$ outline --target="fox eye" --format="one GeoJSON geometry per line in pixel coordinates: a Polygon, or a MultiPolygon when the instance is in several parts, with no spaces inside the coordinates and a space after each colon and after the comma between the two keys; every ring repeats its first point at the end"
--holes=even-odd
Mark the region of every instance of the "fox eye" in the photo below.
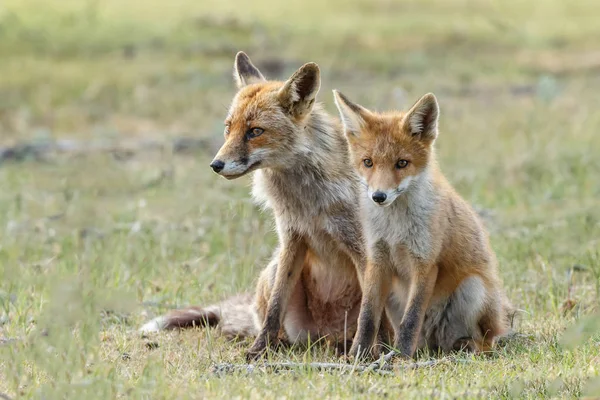
{"type": "Polygon", "coordinates": [[[373,166],[373,161],[369,158],[367,158],[363,160],[363,165],[364,163],[365,167],[370,168],[373,166]]]}
{"type": "Polygon", "coordinates": [[[399,160],[396,164],[396,168],[398,169],[402,169],[406,167],[407,166],[409,162],[406,160],[399,160]]]}
{"type": "Polygon", "coordinates": [[[225,136],[229,135],[230,131],[230,127],[229,125],[225,125],[225,127],[224,132],[225,136]]]}
{"type": "Polygon", "coordinates": [[[249,129],[246,134],[248,138],[254,138],[261,135],[264,131],[264,129],[256,127],[249,129]]]}

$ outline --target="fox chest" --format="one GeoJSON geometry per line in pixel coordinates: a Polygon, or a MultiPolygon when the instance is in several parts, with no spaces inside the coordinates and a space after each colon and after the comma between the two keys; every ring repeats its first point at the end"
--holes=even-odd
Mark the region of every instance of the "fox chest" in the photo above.
{"type": "Polygon", "coordinates": [[[379,243],[385,243],[392,253],[406,254],[424,260],[429,259],[433,253],[432,244],[432,236],[429,227],[427,218],[416,217],[404,209],[395,210],[393,209],[389,210],[378,206],[374,206],[365,213],[365,219],[364,224],[367,241],[368,250],[370,257],[378,256],[373,252],[376,252],[379,243]]]}
{"type": "Polygon", "coordinates": [[[321,315],[325,317],[329,312],[344,316],[343,312],[338,313],[334,310],[350,309],[360,301],[360,289],[356,272],[356,268],[351,260],[339,247],[339,243],[324,232],[322,235],[316,235],[307,238],[308,248],[303,274],[304,285],[309,295],[308,300],[315,315],[321,315]],[[321,312],[316,311],[321,308],[321,312]]]}
{"type": "MultiPolygon", "coordinates": [[[[308,237],[322,239],[322,236],[337,229],[336,225],[352,225],[350,229],[360,229],[361,223],[356,211],[356,184],[350,179],[327,180],[323,179],[310,179],[310,174],[299,176],[290,173],[284,177],[278,176],[270,176],[259,170],[255,173],[253,185],[253,197],[266,208],[271,209],[278,224],[298,231],[308,237]]],[[[320,242],[316,241],[314,246],[319,246],[320,242]]]]}

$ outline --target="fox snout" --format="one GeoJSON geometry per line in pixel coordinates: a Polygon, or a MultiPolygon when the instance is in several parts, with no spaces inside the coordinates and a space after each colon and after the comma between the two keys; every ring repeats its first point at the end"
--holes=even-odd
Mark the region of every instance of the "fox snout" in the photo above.
{"type": "Polygon", "coordinates": [[[225,163],[223,161],[219,160],[213,160],[210,165],[210,166],[213,170],[216,173],[220,173],[223,169],[225,167],[225,163]]]}
{"type": "Polygon", "coordinates": [[[383,190],[379,189],[373,190],[369,188],[368,192],[368,196],[375,204],[379,206],[386,207],[392,204],[398,195],[397,191],[393,190],[383,190]]]}
{"type": "Polygon", "coordinates": [[[373,193],[371,197],[374,202],[380,204],[384,203],[386,201],[387,197],[386,193],[385,193],[381,191],[377,191],[373,193]]]}
{"type": "Polygon", "coordinates": [[[223,158],[218,154],[209,165],[214,172],[230,180],[238,178],[251,172],[261,167],[262,161],[256,157],[244,157],[237,159],[230,160],[223,158]]]}
{"type": "Polygon", "coordinates": [[[235,154],[230,154],[233,152],[224,152],[220,151],[210,163],[210,168],[216,173],[227,179],[235,179],[247,174],[261,167],[262,167],[263,161],[262,152],[258,152],[256,151],[249,156],[243,152],[234,152],[235,154]]]}
{"type": "Polygon", "coordinates": [[[402,180],[398,186],[394,188],[386,190],[377,188],[378,189],[372,189],[369,185],[368,190],[368,195],[371,200],[378,205],[386,207],[390,205],[400,196],[408,190],[415,177],[409,176],[402,180]]]}

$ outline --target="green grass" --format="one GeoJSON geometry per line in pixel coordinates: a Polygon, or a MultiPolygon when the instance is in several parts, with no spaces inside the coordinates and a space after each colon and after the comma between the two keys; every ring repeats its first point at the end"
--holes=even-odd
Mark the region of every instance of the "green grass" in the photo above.
{"type": "MultiPolygon", "coordinates": [[[[283,79],[304,62],[317,61],[323,70],[322,100],[329,111],[335,112],[330,89],[337,88],[368,107],[380,109],[406,107],[427,91],[435,92],[441,103],[441,134],[437,144],[442,168],[461,194],[484,212],[508,295],[521,312],[516,327],[521,336],[486,358],[459,354],[454,361],[390,376],[316,372],[302,369],[292,373],[215,376],[209,369],[217,362],[241,362],[249,341],[229,342],[212,330],[170,332],[142,339],[135,331],[145,321],[176,305],[205,304],[251,288],[276,244],[271,216],[260,212],[250,201],[247,177],[230,183],[212,174],[207,165],[215,149],[207,148],[183,156],[166,147],[117,158],[113,152],[51,155],[48,159],[0,163],[0,392],[15,398],[282,398],[321,397],[566,398],[600,395],[600,339],[597,319],[600,296],[600,106],[600,51],[597,1],[390,1],[376,0],[280,2],[186,1],[146,1],[6,0],[0,6],[0,146],[54,139],[134,144],[146,139],[164,142],[179,136],[207,138],[219,147],[225,110],[234,92],[231,71],[234,53],[244,49],[268,77],[283,79]]],[[[318,343],[308,348],[270,354],[274,360],[336,361],[333,351],[318,343]]]]}

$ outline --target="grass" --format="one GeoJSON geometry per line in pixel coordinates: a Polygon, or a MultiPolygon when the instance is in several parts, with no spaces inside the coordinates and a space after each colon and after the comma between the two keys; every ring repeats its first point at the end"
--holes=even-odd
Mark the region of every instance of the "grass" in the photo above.
{"type": "MultiPolygon", "coordinates": [[[[525,336],[511,341],[488,358],[459,354],[454,361],[388,376],[324,373],[301,368],[293,373],[214,376],[209,367],[218,362],[241,362],[249,341],[229,342],[211,330],[174,331],[142,339],[135,331],[143,322],[175,305],[205,304],[251,288],[276,243],[271,216],[260,212],[250,201],[247,178],[227,183],[206,168],[214,148],[181,155],[168,146],[121,156],[112,152],[65,155],[0,164],[0,392],[15,398],[283,398],[318,397],[569,398],[600,395],[600,339],[597,334],[600,291],[600,136],[596,133],[600,122],[600,61],[596,2],[589,0],[532,2],[471,0],[286,2],[148,1],[5,0],[0,7],[0,147],[52,139],[138,143],[145,138],[164,142],[179,136],[208,139],[219,147],[225,110],[234,92],[230,71],[235,51],[245,49],[268,77],[283,79],[304,62],[317,61],[324,71],[320,100],[334,113],[330,88],[338,88],[369,108],[405,108],[428,90],[437,94],[442,106],[441,134],[437,144],[442,168],[463,196],[484,211],[509,298],[522,310],[515,327],[525,336]]],[[[316,343],[308,348],[270,354],[273,360],[337,361],[332,350],[316,343]]]]}

